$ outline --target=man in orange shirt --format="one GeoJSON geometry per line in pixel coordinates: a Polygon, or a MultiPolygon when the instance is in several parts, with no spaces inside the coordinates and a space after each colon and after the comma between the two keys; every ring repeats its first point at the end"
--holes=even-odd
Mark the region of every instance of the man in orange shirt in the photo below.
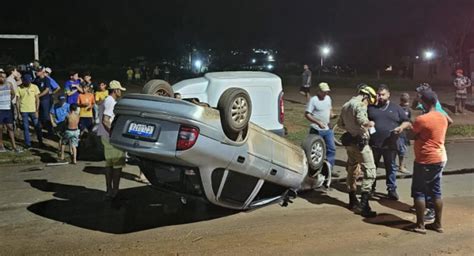
{"type": "Polygon", "coordinates": [[[80,120],[79,127],[81,131],[81,134],[86,128],[88,132],[92,132],[93,126],[94,126],[93,119],[93,108],[95,103],[95,99],[94,95],[90,92],[90,88],[91,89],[89,85],[84,85],[82,89],[83,89],[83,93],[79,95],[77,104],[80,108],[80,114],[79,112],[80,120]]]}
{"type": "Polygon", "coordinates": [[[413,124],[413,134],[415,138],[414,148],[415,158],[411,190],[415,206],[417,219],[416,225],[411,231],[424,234],[426,231],[424,221],[425,208],[426,208],[425,196],[428,195],[434,203],[435,215],[435,222],[426,227],[442,234],[443,230],[441,223],[443,204],[441,196],[441,182],[442,172],[446,164],[447,159],[447,155],[444,143],[448,124],[447,118],[435,109],[437,98],[436,94],[432,91],[424,91],[421,96],[421,100],[424,108],[430,111],[418,117],[413,124]]]}

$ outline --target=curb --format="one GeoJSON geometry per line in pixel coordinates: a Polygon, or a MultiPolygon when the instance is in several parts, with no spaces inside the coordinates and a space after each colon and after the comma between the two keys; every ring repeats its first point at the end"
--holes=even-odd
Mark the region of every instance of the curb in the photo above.
{"type": "Polygon", "coordinates": [[[33,164],[40,163],[41,158],[38,156],[29,156],[25,157],[16,157],[4,159],[0,159],[0,165],[19,164],[33,164]]]}

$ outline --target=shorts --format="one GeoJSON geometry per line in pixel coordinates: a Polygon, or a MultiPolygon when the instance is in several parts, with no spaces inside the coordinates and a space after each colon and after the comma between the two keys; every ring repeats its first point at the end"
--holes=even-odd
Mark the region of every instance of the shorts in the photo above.
{"type": "Polygon", "coordinates": [[[467,98],[467,92],[465,93],[458,93],[456,92],[455,96],[455,100],[464,100],[462,99],[466,100],[467,98]]]}
{"type": "Polygon", "coordinates": [[[300,92],[310,93],[310,87],[306,87],[302,86],[300,88],[300,92]]]}
{"type": "Polygon", "coordinates": [[[11,110],[0,110],[0,125],[7,124],[13,124],[13,115],[11,110]]]}
{"type": "Polygon", "coordinates": [[[442,172],[445,166],[445,162],[434,164],[421,164],[414,161],[414,167],[412,180],[411,193],[412,197],[416,200],[425,199],[425,196],[430,196],[435,199],[441,198],[441,182],[442,172]]]}
{"type": "Polygon", "coordinates": [[[66,145],[70,143],[71,146],[78,147],[79,141],[80,130],[78,129],[74,130],[66,129],[65,133],[64,131],[63,143],[66,145]]]}
{"type": "Polygon", "coordinates": [[[66,122],[64,121],[56,124],[57,126],[53,128],[54,131],[56,135],[60,137],[61,138],[63,137],[66,129],[66,122]]]}
{"type": "Polygon", "coordinates": [[[85,128],[86,129],[90,132],[92,131],[94,125],[93,122],[93,118],[91,117],[80,117],[79,123],[79,127],[82,132],[85,128]]]}
{"type": "Polygon", "coordinates": [[[101,136],[101,140],[104,147],[105,165],[105,167],[110,167],[116,169],[125,167],[125,152],[120,150],[116,148],[111,145],[108,138],[102,137],[101,136]]]}

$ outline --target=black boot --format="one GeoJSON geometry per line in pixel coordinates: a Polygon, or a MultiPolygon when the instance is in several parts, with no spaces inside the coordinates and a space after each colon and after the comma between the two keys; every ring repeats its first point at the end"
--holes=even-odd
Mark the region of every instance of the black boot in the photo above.
{"type": "Polygon", "coordinates": [[[358,199],[357,198],[356,193],[355,191],[351,191],[350,193],[349,191],[349,202],[348,209],[351,210],[355,210],[356,208],[360,208],[360,204],[358,199]]]}
{"type": "Polygon", "coordinates": [[[361,216],[368,218],[372,218],[377,216],[377,213],[371,210],[370,206],[369,205],[369,198],[370,196],[368,192],[363,192],[361,195],[361,201],[360,205],[361,211],[361,216]]]}

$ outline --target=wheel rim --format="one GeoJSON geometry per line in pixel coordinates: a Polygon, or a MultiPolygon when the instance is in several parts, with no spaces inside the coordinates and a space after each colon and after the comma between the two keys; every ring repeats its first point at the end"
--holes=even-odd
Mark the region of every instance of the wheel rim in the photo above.
{"type": "Polygon", "coordinates": [[[237,97],[234,101],[232,105],[231,112],[231,116],[233,121],[238,124],[241,124],[246,121],[248,114],[248,104],[247,100],[243,97],[237,97]]]}
{"type": "Polygon", "coordinates": [[[156,91],[155,94],[155,95],[160,96],[171,97],[167,91],[162,89],[160,89],[156,91]]]}
{"type": "Polygon", "coordinates": [[[314,144],[313,145],[311,149],[311,160],[314,165],[315,165],[319,164],[322,160],[323,156],[323,147],[321,143],[318,142],[314,144]]]}

